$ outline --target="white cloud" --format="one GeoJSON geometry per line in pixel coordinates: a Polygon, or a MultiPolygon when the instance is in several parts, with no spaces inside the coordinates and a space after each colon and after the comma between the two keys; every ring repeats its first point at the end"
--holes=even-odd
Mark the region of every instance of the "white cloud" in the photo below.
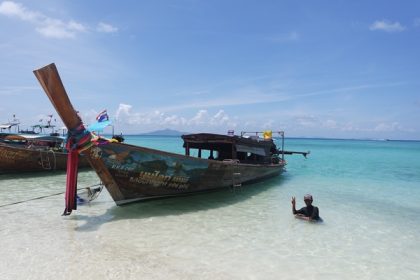
{"type": "Polygon", "coordinates": [[[133,125],[146,125],[144,124],[150,125],[163,126],[167,125],[172,126],[178,126],[187,124],[187,120],[183,117],[179,117],[176,115],[167,115],[164,113],[157,110],[149,113],[144,113],[132,112],[132,105],[126,104],[121,104],[120,103],[115,115],[115,118],[118,122],[133,125]]]}
{"type": "Polygon", "coordinates": [[[209,114],[207,110],[199,110],[195,116],[189,120],[187,121],[188,125],[198,126],[199,125],[203,125],[215,127],[228,127],[233,128],[237,126],[236,122],[234,122],[224,110],[219,110],[215,115],[211,116],[209,114]]]}
{"type": "Polygon", "coordinates": [[[291,100],[302,99],[309,97],[327,95],[338,93],[356,92],[367,89],[389,87],[400,85],[403,83],[389,83],[387,84],[370,84],[345,87],[328,89],[326,90],[302,93],[282,92],[277,89],[273,90],[272,88],[261,88],[250,87],[240,88],[230,92],[226,92],[221,95],[215,93],[211,90],[207,90],[208,94],[197,99],[169,106],[159,107],[160,110],[165,111],[175,111],[194,108],[203,108],[235,106],[258,104],[266,104],[291,100]],[[272,93],[264,93],[268,91],[272,93]]]}
{"type": "Polygon", "coordinates": [[[398,22],[395,22],[393,23],[386,20],[381,20],[383,21],[375,21],[374,23],[370,25],[369,29],[373,31],[374,31],[378,30],[392,33],[393,32],[401,32],[405,30],[406,28],[398,22]]]}
{"type": "Polygon", "coordinates": [[[219,110],[210,120],[210,124],[215,126],[228,124],[230,119],[228,115],[223,111],[225,110],[219,110]]]}
{"type": "Polygon", "coordinates": [[[103,22],[99,22],[96,29],[98,32],[107,33],[114,33],[118,31],[118,28],[111,25],[103,22]]]}
{"type": "Polygon", "coordinates": [[[300,39],[300,35],[298,32],[294,31],[287,33],[269,37],[268,40],[275,42],[281,43],[298,41],[300,39]]]}
{"type": "Polygon", "coordinates": [[[163,127],[174,126],[179,128],[192,127],[213,127],[217,128],[236,127],[236,123],[222,110],[220,110],[214,115],[210,115],[207,110],[200,110],[192,117],[188,119],[188,118],[176,115],[168,115],[165,113],[157,110],[149,113],[138,113],[132,111],[132,106],[127,104],[120,104],[116,112],[115,118],[120,124],[139,125],[152,125],[156,127],[163,127]]]}
{"type": "Polygon", "coordinates": [[[78,31],[79,32],[83,32],[87,31],[87,29],[83,24],[76,22],[72,20],[70,20],[67,24],[67,28],[70,30],[78,31]]]}
{"type": "MultiPolygon", "coordinates": [[[[25,22],[28,22],[34,25],[36,31],[43,36],[49,38],[65,39],[74,38],[79,34],[92,30],[88,26],[74,20],[65,21],[60,19],[49,17],[37,11],[32,11],[21,4],[11,1],[5,1],[0,4],[0,15],[6,16],[19,19],[25,22]]],[[[118,31],[118,28],[106,23],[100,22],[95,31],[109,33],[118,31]]]]}
{"type": "Polygon", "coordinates": [[[118,120],[125,117],[129,116],[131,112],[130,112],[132,108],[132,105],[124,104],[120,103],[118,108],[116,112],[116,114],[115,118],[118,120]]]}
{"type": "Polygon", "coordinates": [[[390,123],[380,123],[374,127],[373,131],[380,132],[390,132],[400,130],[400,126],[398,122],[394,122],[390,123]]]}
{"type": "Polygon", "coordinates": [[[329,119],[327,120],[326,120],[323,124],[324,127],[328,128],[333,129],[337,128],[337,122],[333,120],[329,119]]]}
{"type": "Polygon", "coordinates": [[[187,124],[187,120],[186,119],[182,117],[178,117],[177,115],[173,115],[171,116],[165,117],[162,123],[162,125],[171,125],[176,126],[185,125],[187,124]]]}
{"type": "Polygon", "coordinates": [[[36,29],[37,32],[46,37],[63,39],[64,38],[74,38],[78,32],[86,32],[86,27],[79,23],[72,21],[65,23],[60,20],[48,18],[46,18],[36,29]]]}
{"type": "Polygon", "coordinates": [[[86,112],[82,112],[84,113],[79,112],[79,116],[80,115],[83,122],[88,125],[92,123],[96,122],[96,116],[97,116],[99,112],[93,109],[90,110],[86,112]]]}
{"type": "Polygon", "coordinates": [[[204,124],[208,121],[209,117],[207,110],[199,110],[195,116],[187,122],[189,123],[187,124],[198,125],[204,124]]]}
{"type": "Polygon", "coordinates": [[[303,116],[305,115],[301,116],[297,116],[295,119],[296,123],[300,126],[307,127],[315,127],[319,126],[320,120],[319,122],[318,118],[312,115],[303,116]]]}
{"type": "Polygon", "coordinates": [[[413,132],[416,130],[409,128],[405,128],[398,122],[375,122],[370,124],[364,123],[354,124],[350,122],[344,123],[337,123],[336,127],[331,127],[337,131],[339,130],[347,132],[353,132],[362,133],[366,135],[383,135],[383,133],[391,133],[391,135],[397,132],[413,132]]]}
{"type": "Polygon", "coordinates": [[[249,129],[247,128],[252,128],[256,126],[257,126],[257,122],[253,120],[249,121],[245,121],[244,126],[243,124],[244,128],[249,129]]]}
{"type": "MultiPolygon", "coordinates": [[[[182,131],[197,132],[225,132],[229,129],[251,130],[258,131],[262,129],[281,129],[286,131],[290,135],[308,135],[319,136],[323,133],[328,132],[329,137],[356,137],[378,137],[374,135],[382,137],[387,134],[393,134],[397,132],[416,132],[412,129],[405,128],[395,121],[358,122],[337,120],[330,116],[326,116],[308,113],[296,113],[278,116],[285,123],[281,124],[276,118],[256,118],[252,116],[238,118],[229,116],[224,110],[220,109],[213,113],[205,109],[197,110],[195,114],[189,117],[180,115],[170,114],[157,110],[145,113],[139,113],[134,110],[132,105],[121,103],[116,111],[115,118],[110,117],[116,120],[116,126],[126,132],[137,133],[141,131],[150,131],[158,129],[170,128],[182,131]]],[[[92,111],[91,117],[94,117],[97,113],[92,111]]]]}
{"type": "Polygon", "coordinates": [[[35,25],[35,30],[42,35],[46,37],[53,38],[74,38],[77,33],[84,32],[88,29],[82,24],[73,20],[66,22],[59,19],[53,18],[48,17],[41,13],[40,12],[32,11],[23,6],[22,4],[11,1],[5,1],[0,4],[0,14],[11,17],[14,17],[26,22],[29,22],[35,25]]]}
{"type": "Polygon", "coordinates": [[[413,23],[415,27],[420,27],[420,18],[415,18],[414,21],[414,23],[413,23]]]}
{"type": "Polygon", "coordinates": [[[5,1],[0,4],[0,14],[2,14],[11,17],[17,17],[22,20],[25,21],[36,21],[43,17],[43,15],[36,12],[31,11],[27,10],[24,6],[19,3],[17,3],[10,1],[5,1]]]}
{"type": "Polygon", "coordinates": [[[274,125],[274,120],[268,120],[268,121],[264,123],[262,127],[265,129],[273,129],[274,125]]]}

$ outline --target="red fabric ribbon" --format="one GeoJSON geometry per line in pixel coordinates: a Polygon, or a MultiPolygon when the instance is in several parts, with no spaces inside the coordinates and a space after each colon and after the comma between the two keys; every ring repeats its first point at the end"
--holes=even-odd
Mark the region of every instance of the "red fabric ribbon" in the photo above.
{"type": "Polygon", "coordinates": [[[79,155],[77,150],[73,150],[68,152],[67,169],[66,185],[65,202],[65,209],[63,215],[70,215],[72,211],[77,209],[77,201],[76,197],[77,193],[77,183],[78,169],[78,165],[79,155]]]}

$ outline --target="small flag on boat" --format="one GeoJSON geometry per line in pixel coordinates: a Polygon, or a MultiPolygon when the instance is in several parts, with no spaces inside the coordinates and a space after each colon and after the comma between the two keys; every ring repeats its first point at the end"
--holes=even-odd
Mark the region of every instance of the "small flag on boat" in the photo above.
{"type": "Polygon", "coordinates": [[[106,109],[102,111],[97,115],[96,119],[98,123],[99,122],[108,121],[109,119],[109,117],[107,113],[107,110],[106,109]]]}
{"type": "Polygon", "coordinates": [[[105,109],[97,115],[96,120],[96,122],[90,125],[89,125],[87,129],[90,131],[102,132],[104,129],[106,127],[111,125],[111,122],[107,113],[107,110],[105,109]]]}

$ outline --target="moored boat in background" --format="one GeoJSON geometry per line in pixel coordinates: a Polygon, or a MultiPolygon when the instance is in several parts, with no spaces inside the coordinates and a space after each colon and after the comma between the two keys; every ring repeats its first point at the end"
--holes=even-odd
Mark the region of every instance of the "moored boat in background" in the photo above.
{"type": "MultiPolygon", "coordinates": [[[[62,170],[66,170],[67,156],[67,152],[64,146],[65,138],[56,136],[25,134],[4,133],[0,135],[0,174],[24,172],[38,172],[62,170]]],[[[79,163],[79,168],[88,167],[89,165],[88,161],[83,156],[79,163]]]]}
{"type": "Polygon", "coordinates": [[[16,115],[13,115],[13,118],[10,122],[10,120],[6,123],[0,124],[0,139],[3,134],[12,133],[12,129],[16,130],[15,131],[15,133],[19,131],[19,126],[20,122],[19,119],[16,118],[16,115]]]}

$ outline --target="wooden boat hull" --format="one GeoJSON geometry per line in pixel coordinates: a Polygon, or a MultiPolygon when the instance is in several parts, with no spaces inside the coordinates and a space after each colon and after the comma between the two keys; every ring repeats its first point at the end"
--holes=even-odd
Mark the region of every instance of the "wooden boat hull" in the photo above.
{"type": "MultiPolygon", "coordinates": [[[[66,170],[67,158],[67,153],[60,152],[56,152],[52,150],[39,150],[22,147],[0,143],[0,174],[23,172],[40,172],[66,170]]],[[[81,157],[79,163],[79,168],[88,167],[89,163],[85,157],[81,157]]]]}
{"type": "Polygon", "coordinates": [[[124,204],[146,199],[189,194],[225,188],[258,181],[281,174],[284,169],[285,161],[277,164],[243,164],[233,161],[222,161],[210,160],[170,153],[158,150],[118,143],[110,143],[91,148],[89,157],[92,165],[107,188],[117,205],[124,204]],[[99,170],[94,167],[105,167],[108,172],[99,170]]]}

